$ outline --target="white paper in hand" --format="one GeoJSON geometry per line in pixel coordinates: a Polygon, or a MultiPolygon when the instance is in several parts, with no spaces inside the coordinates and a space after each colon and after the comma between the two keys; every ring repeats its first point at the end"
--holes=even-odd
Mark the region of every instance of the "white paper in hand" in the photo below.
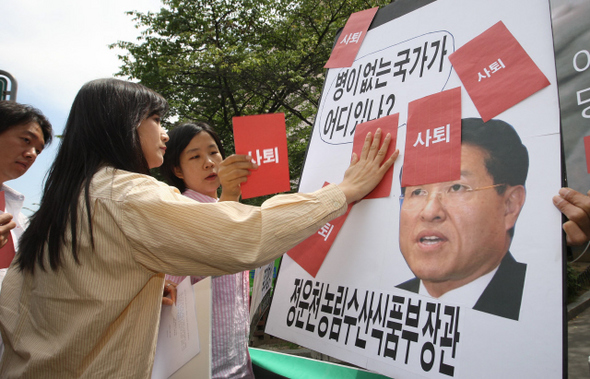
{"type": "Polygon", "coordinates": [[[176,305],[172,306],[162,306],[160,325],[152,375],[152,379],[166,379],[179,369],[199,353],[200,349],[193,289],[189,279],[185,278],[177,287],[177,296],[176,305]]]}

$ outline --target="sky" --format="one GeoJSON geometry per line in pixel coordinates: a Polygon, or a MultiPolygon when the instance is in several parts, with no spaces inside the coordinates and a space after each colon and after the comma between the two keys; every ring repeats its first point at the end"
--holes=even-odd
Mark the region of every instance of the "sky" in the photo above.
{"type": "MultiPolygon", "coordinates": [[[[0,0],[0,70],[9,72],[18,81],[16,102],[31,105],[41,110],[52,124],[56,135],[62,133],[74,97],[83,84],[93,79],[114,76],[121,64],[117,56],[124,51],[108,49],[108,45],[120,41],[135,41],[142,30],[136,29],[131,17],[124,12],[135,10],[142,12],[157,11],[162,7],[161,0],[0,0]]],[[[41,153],[32,167],[22,177],[5,183],[25,195],[24,213],[30,216],[38,207],[42,191],[43,180],[53,161],[59,144],[59,139],[55,138],[52,144],[41,153]]]]}

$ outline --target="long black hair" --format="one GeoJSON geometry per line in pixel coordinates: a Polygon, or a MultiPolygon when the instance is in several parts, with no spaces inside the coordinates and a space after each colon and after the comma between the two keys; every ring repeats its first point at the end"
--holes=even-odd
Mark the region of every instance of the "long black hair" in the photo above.
{"type": "Polygon", "coordinates": [[[216,143],[222,158],[225,158],[225,153],[220,138],[211,126],[204,122],[197,122],[193,123],[187,123],[176,126],[168,133],[169,139],[166,145],[166,152],[163,165],[160,168],[160,172],[168,184],[178,188],[182,192],[186,191],[186,186],[183,180],[176,176],[175,172],[175,168],[180,166],[180,157],[182,153],[195,136],[202,132],[208,133],[216,143]]]}
{"type": "Polygon", "coordinates": [[[65,242],[68,224],[70,228],[73,258],[79,263],[77,241],[78,203],[83,187],[92,247],[94,246],[89,195],[90,181],[94,174],[103,166],[110,166],[118,169],[147,174],[148,165],[143,155],[137,130],[141,121],[156,114],[162,116],[168,111],[168,104],[162,96],[140,84],[114,79],[98,79],[85,84],[77,94],[69,114],[57,156],[48,174],[39,210],[32,216],[29,226],[20,239],[17,263],[21,270],[34,273],[36,263],[45,271],[43,263],[46,245],[51,269],[55,271],[61,266],[61,248],[65,242]]]}

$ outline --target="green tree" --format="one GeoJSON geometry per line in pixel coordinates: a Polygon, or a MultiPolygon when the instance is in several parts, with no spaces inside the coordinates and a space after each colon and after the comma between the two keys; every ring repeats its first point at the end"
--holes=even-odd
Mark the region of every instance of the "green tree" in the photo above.
{"type": "Polygon", "coordinates": [[[292,185],[293,189],[297,186],[309,136],[324,81],[324,64],[328,60],[337,30],[344,26],[351,13],[376,6],[385,6],[390,1],[366,0],[163,0],[163,6],[158,13],[129,12],[138,28],[145,29],[136,42],[119,41],[110,46],[124,49],[126,53],[118,57],[124,62],[118,75],[137,80],[168,98],[171,108],[171,116],[177,116],[180,121],[201,120],[211,123],[219,133],[227,152],[233,151],[232,117],[255,114],[283,112],[286,118],[292,185]]]}

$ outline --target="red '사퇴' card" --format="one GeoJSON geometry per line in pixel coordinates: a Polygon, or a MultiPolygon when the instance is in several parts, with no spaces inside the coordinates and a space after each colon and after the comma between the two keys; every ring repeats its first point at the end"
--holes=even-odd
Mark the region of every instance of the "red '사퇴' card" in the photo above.
{"type": "Polygon", "coordinates": [[[460,178],[461,150],[461,87],[452,89],[431,95],[411,102],[408,106],[408,117],[402,179],[401,186],[418,185],[456,180],[460,178]]]}
{"type": "MultiPolygon", "coordinates": [[[[391,134],[392,138],[386,154],[386,160],[396,149],[396,145],[399,117],[399,113],[387,116],[360,124],[356,126],[353,144],[353,152],[360,156],[367,132],[372,132],[374,134],[379,127],[382,131],[381,144],[388,132],[391,134]]],[[[364,199],[387,197],[390,195],[393,178],[393,165],[386,173],[381,181],[364,199]]]]}
{"type": "MultiPolygon", "coordinates": [[[[330,249],[339,231],[343,225],[353,205],[349,204],[348,208],[345,214],[327,223],[314,234],[287,252],[287,254],[307,272],[315,278],[330,249]]],[[[324,183],[324,187],[330,183],[324,183]]]]}
{"type": "Polygon", "coordinates": [[[587,167],[587,171],[590,175],[590,136],[585,136],[584,138],[584,142],[586,158],[587,167]]]}
{"type": "Polygon", "coordinates": [[[458,49],[449,58],[460,79],[484,121],[489,120],[525,99],[550,84],[546,77],[503,23],[500,21],[458,49]]]}
{"type": "Polygon", "coordinates": [[[241,185],[242,198],[246,199],[290,190],[289,170],[285,120],[283,113],[237,117],[233,117],[233,125],[235,148],[236,154],[250,155],[253,161],[259,165],[258,169],[253,171],[246,182],[241,185]]]}
{"type": "Polygon", "coordinates": [[[379,7],[373,8],[353,13],[349,18],[338,39],[329,59],[323,68],[334,68],[351,67],[353,63],[375,15],[379,7]]]}

